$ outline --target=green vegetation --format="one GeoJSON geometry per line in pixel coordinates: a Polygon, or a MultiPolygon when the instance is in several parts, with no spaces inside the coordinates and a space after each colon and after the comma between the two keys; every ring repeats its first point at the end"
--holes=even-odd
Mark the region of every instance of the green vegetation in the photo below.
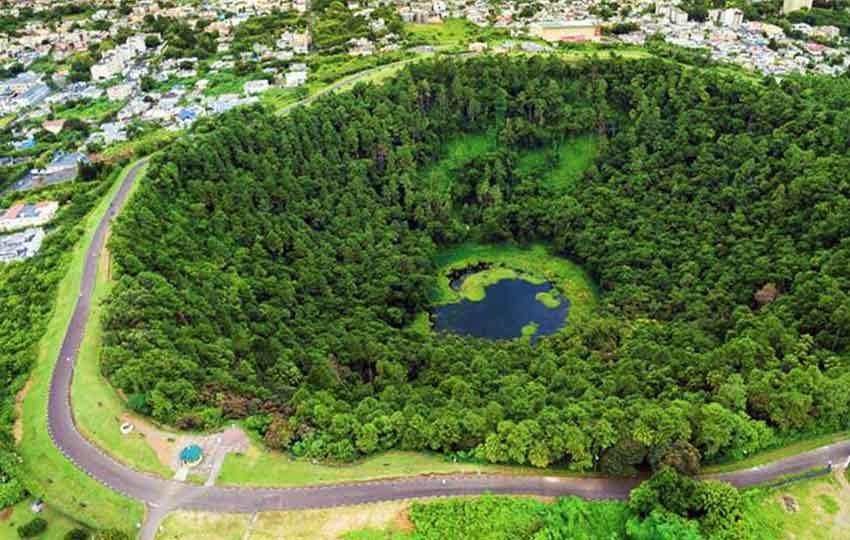
{"type": "MultiPolygon", "coordinates": [[[[479,498],[449,499],[432,502],[413,502],[409,514],[411,529],[401,531],[391,526],[380,529],[363,529],[346,534],[343,538],[349,540],[531,540],[558,539],[585,540],[699,540],[710,537],[699,533],[703,521],[690,519],[658,507],[644,518],[632,509],[632,502],[628,505],[618,502],[590,502],[574,497],[561,498],[552,503],[529,498],[494,496],[484,496],[479,498]]],[[[700,489],[714,489],[713,486],[700,489]]]]}
{"type": "MultiPolygon", "coordinates": [[[[120,432],[125,406],[123,401],[101,376],[98,364],[98,354],[102,339],[102,301],[115,284],[110,280],[111,264],[108,252],[103,252],[101,258],[92,299],[92,307],[75,369],[71,395],[77,426],[86,438],[136,469],[168,477],[172,475],[171,470],[160,462],[152,448],[145,441],[144,436],[136,432],[124,435],[120,432]]],[[[134,186],[134,190],[138,188],[138,181],[134,186]]]]}
{"type": "Polygon", "coordinates": [[[56,111],[56,117],[62,119],[75,119],[84,120],[96,123],[103,122],[118,111],[124,106],[125,102],[121,101],[111,101],[106,98],[102,98],[95,100],[83,100],[76,103],[68,104],[68,106],[56,111]]]}
{"type": "Polygon", "coordinates": [[[489,473],[536,474],[541,472],[527,468],[458,462],[454,462],[437,453],[392,451],[369,457],[356,463],[338,466],[314,464],[306,460],[293,460],[282,454],[268,451],[253,445],[243,454],[228,454],[217,482],[218,485],[289,486],[300,486],[391,478],[429,474],[470,473],[485,472],[489,473]]]}
{"type": "MultiPolygon", "coordinates": [[[[533,283],[540,284],[544,280],[524,274],[520,274],[510,268],[497,267],[490,269],[481,271],[471,275],[465,279],[463,284],[457,292],[453,291],[458,298],[473,301],[480,301],[484,299],[486,295],[486,288],[502,280],[509,279],[523,279],[533,283]]],[[[453,301],[446,299],[443,303],[453,301]]]]}
{"type": "Polygon", "coordinates": [[[470,161],[496,149],[498,145],[495,131],[491,131],[480,134],[467,134],[451,139],[445,146],[445,157],[438,161],[425,172],[426,183],[436,189],[449,191],[453,182],[453,171],[470,161]]]}
{"type": "MultiPolygon", "coordinates": [[[[33,499],[26,499],[10,507],[4,509],[0,518],[0,540],[20,540],[17,529],[37,516],[30,510],[33,499]]],[[[38,515],[47,522],[46,532],[37,538],[45,540],[65,540],[65,535],[71,530],[79,526],[77,522],[58,512],[48,505],[38,515]]]]}
{"type": "Polygon", "coordinates": [[[503,30],[491,28],[482,28],[464,19],[455,19],[449,18],[440,23],[430,24],[405,23],[404,30],[410,45],[426,45],[452,47],[462,47],[474,42],[486,42],[498,39],[505,39],[510,37],[508,33],[503,30]]]}
{"type": "Polygon", "coordinates": [[[464,19],[447,19],[443,22],[438,24],[428,24],[406,23],[404,27],[412,43],[417,43],[433,45],[461,45],[475,40],[474,37],[479,30],[477,26],[470,22],[464,19]]]}
{"type": "MultiPolygon", "coordinates": [[[[627,504],[616,502],[591,502],[569,497],[550,502],[531,498],[492,496],[473,498],[452,498],[435,501],[389,502],[324,510],[259,513],[251,529],[253,534],[309,540],[323,540],[330,537],[346,540],[463,540],[488,539],[535,540],[568,538],[572,540],[696,540],[727,538],[755,540],[790,540],[795,539],[832,540],[846,535],[846,516],[850,509],[847,484],[832,477],[804,481],[775,489],[755,489],[742,494],[722,484],[713,482],[697,483],[666,470],[634,493],[627,504]]],[[[175,538],[215,540],[242,539],[251,519],[248,515],[178,512],[166,518],[159,540],[175,538]]]]}
{"type": "MultiPolygon", "coordinates": [[[[41,332],[41,341],[34,345],[31,353],[35,364],[23,400],[21,416],[21,440],[16,450],[23,459],[19,474],[28,491],[44,499],[56,510],[76,518],[93,528],[112,527],[128,529],[141,520],[143,512],[142,505],[117,494],[80,471],[55,448],[45,428],[49,382],[75,302],[54,302],[51,298],[76,298],[85,259],[85,251],[92,238],[97,223],[107,210],[111,199],[119,185],[114,174],[109,179],[91,185],[89,193],[84,197],[77,195],[74,203],[56,220],[65,220],[72,228],[63,234],[59,228],[53,240],[61,249],[59,270],[35,273],[56,280],[56,284],[41,291],[48,296],[43,302],[47,310],[41,332]],[[111,187],[109,194],[104,197],[105,190],[111,187]]],[[[48,239],[45,243],[39,256],[17,267],[21,268],[47,257],[48,239]]],[[[80,189],[86,184],[71,184],[58,189],[80,189]]],[[[26,305],[43,305],[33,300],[26,305]]],[[[21,386],[27,377],[22,375],[21,386]]],[[[11,395],[16,395],[13,387],[11,395]]]]}
{"type": "Polygon", "coordinates": [[[552,309],[558,308],[561,304],[561,297],[557,290],[553,290],[537,293],[535,297],[536,299],[547,307],[552,309]]]}
{"type": "Polygon", "coordinates": [[[758,540],[788,540],[803,538],[814,540],[833,540],[847,535],[847,517],[850,513],[850,489],[845,481],[840,481],[835,477],[828,477],[803,481],[778,489],[756,491],[747,510],[747,514],[755,532],[754,538],[758,540]]]}
{"type": "Polygon", "coordinates": [[[517,165],[517,169],[527,174],[541,174],[543,178],[543,184],[552,189],[553,193],[559,194],[568,192],[576,187],[582,175],[592,166],[597,150],[597,140],[594,136],[585,135],[575,137],[554,148],[535,150],[522,156],[517,165]]]}
{"type": "Polygon", "coordinates": [[[530,322],[522,327],[522,336],[527,339],[532,337],[538,330],[539,324],[535,322],[530,322]]]}
{"type": "Polygon", "coordinates": [[[565,258],[551,255],[544,245],[536,244],[526,247],[507,245],[485,245],[469,243],[441,252],[437,258],[438,265],[436,286],[431,296],[434,304],[454,303],[463,299],[479,301],[485,298],[485,288],[503,279],[521,279],[537,284],[548,282],[553,285],[555,293],[539,293],[538,300],[551,309],[560,305],[558,292],[570,300],[570,319],[574,321],[586,320],[592,316],[597,302],[595,287],[590,277],[577,265],[565,258]],[[466,278],[458,291],[451,289],[448,275],[453,271],[476,266],[482,263],[492,265],[489,269],[474,273],[466,278]]]}
{"type": "MultiPolygon", "coordinates": [[[[639,468],[696,473],[702,463],[750,457],[782,440],[845,429],[850,421],[850,273],[846,209],[850,193],[839,180],[849,164],[846,133],[848,80],[815,78],[747,81],[658,59],[566,62],[553,57],[517,57],[414,63],[395,79],[325,98],[282,119],[261,108],[234,110],[174,144],[152,164],[147,182],[118,221],[111,243],[118,279],[105,308],[101,370],[144,414],[185,429],[207,429],[238,419],[269,447],[300,459],[350,462],[391,450],[430,450],[489,462],[628,474],[639,468]],[[532,347],[521,339],[495,342],[423,332],[417,315],[429,305],[446,249],[498,249],[501,245],[527,246],[519,262],[573,259],[595,277],[601,293],[589,316],[532,347]],[[494,141],[431,178],[453,142],[474,133],[494,141]],[[590,139],[579,165],[562,165],[563,146],[590,139]],[[555,148],[538,172],[528,154],[555,148]],[[545,172],[564,167],[563,184],[554,190],[545,172]]],[[[687,519],[711,513],[700,498],[673,512],[687,519]]],[[[727,492],[682,487],[704,497],[731,498],[727,492]]],[[[555,285],[572,301],[576,296],[551,271],[555,285]]]]}

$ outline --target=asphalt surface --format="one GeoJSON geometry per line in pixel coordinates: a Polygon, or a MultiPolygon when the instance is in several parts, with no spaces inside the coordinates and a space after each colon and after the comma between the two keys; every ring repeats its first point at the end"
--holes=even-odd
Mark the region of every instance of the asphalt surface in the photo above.
{"type": "MultiPolygon", "coordinates": [[[[55,366],[51,382],[48,407],[48,431],[56,447],[82,471],[112,489],[146,504],[148,512],[141,534],[143,540],[152,539],[159,522],[169,510],[184,509],[223,512],[248,512],[329,507],[413,498],[484,494],[531,494],[545,496],[576,495],[593,499],[624,499],[639,480],[618,478],[558,477],[514,475],[479,475],[423,476],[400,479],[298,488],[244,488],[210,487],[164,479],[134,470],[118,462],[84,438],[75,427],[70,397],[71,383],[76,359],[89,315],[98,262],[112,218],[121,208],[145,161],[137,162],[123,181],[108,211],[98,225],[92,242],[88,250],[77,303],[55,366]]],[[[754,485],[830,462],[843,462],[850,453],[850,441],[845,441],[756,468],[713,476],[739,486],[754,485]]]]}

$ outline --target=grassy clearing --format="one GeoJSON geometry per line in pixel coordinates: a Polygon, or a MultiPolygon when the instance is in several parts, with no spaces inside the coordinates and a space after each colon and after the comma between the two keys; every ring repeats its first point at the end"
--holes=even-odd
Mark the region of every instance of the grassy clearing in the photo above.
{"type": "Polygon", "coordinates": [[[470,41],[474,41],[474,37],[479,33],[479,28],[473,24],[463,19],[446,19],[442,23],[436,24],[425,24],[409,23],[405,24],[405,30],[412,41],[422,44],[435,45],[452,46],[464,44],[470,41]]]}
{"type": "Polygon", "coordinates": [[[760,452],[740,461],[707,466],[702,468],[701,474],[712,474],[729,472],[754,467],[776,461],[825,446],[850,438],[850,431],[843,431],[837,433],[817,436],[798,441],[773,449],[760,452]]]}
{"type": "Polygon", "coordinates": [[[58,112],[56,116],[61,119],[70,119],[74,118],[84,120],[89,120],[100,121],[110,115],[120,110],[126,102],[124,101],[111,101],[106,98],[101,98],[91,102],[58,112]]]}
{"type": "Polygon", "coordinates": [[[266,512],[258,514],[254,522],[249,514],[218,514],[195,512],[177,512],[169,515],[163,523],[160,532],[156,535],[156,540],[242,540],[249,537],[253,540],[285,539],[290,540],[324,540],[340,538],[352,539],[381,538],[377,536],[363,537],[358,531],[374,531],[384,535],[390,532],[406,530],[406,512],[411,503],[404,501],[398,501],[331,509],[282,512],[266,512]]]}
{"type": "Polygon", "coordinates": [[[291,486],[301,486],[360,481],[430,474],[475,473],[548,475],[559,474],[554,471],[515,466],[449,462],[440,454],[397,451],[392,451],[370,457],[354,464],[336,466],[311,463],[303,460],[292,460],[286,455],[261,449],[255,442],[244,454],[227,454],[216,485],[291,486]]]}
{"type": "Polygon", "coordinates": [[[818,540],[833,540],[850,538],[850,489],[835,477],[827,477],[805,481],[780,489],[765,491],[757,495],[748,515],[756,533],[754,537],[758,540],[791,540],[795,539],[818,540]]]}
{"type": "MultiPolygon", "coordinates": [[[[113,287],[110,274],[110,259],[107,251],[101,255],[93,296],[92,310],[86,328],[72,384],[71,396],[78,427],[87,438],[101,448],[109,449],[110,453],[133,468],[167,477],[172,476],[172,472],[158,460],[154,451],[145,441],[142,434],[134,432],[122,436],[119,428],[122,422],[122,415],[125,411],[124,402],[112,387],[101,376],[99,368],[99,355],[102,337],[101,317],[103,308],[101,304],[113,287]]],[[[136,182],[130,196],[141,183],[136,182]]]]}
{"type": "MultiPolygon", "coordinates": [[[[596,288],[589,275],[580,267],[567,259],[551,255],[543,244],[536,244],[526,248],[508,244],[498,245],[485,245],[468,243],[444,252],[438,257],[438,272],[437,285],[432,294],[433,302],[439,304],[456,302],[469,297],[466,288],[467,283],[473,280],[478,274],[471,276],[465,282],[460,293],[452,290],[446,275],[452,270],[474,265],[481,262],[489,262],[498,268],[506,268],[512,271],[507,273],[493,270],[479,274],[490,274],[479,279],[485,286],[494,282],[495,277],[509,278],[519,276],[530,281],[536,279],[538,283],[548,281],[571,302],[569,316],[571,320],[582,320],[593,315],[597,300],[596,288]]],[[[477,283],[469,286],[477,295],[477,283]]]]}
{"type": "Polygon", "coordinates": [[[104,156],[109,159],[135,155],[135,154],[146,155],[164,147],[178,138],[183,132],[175,132],[162,128],[152,130],[146,133],[137,139],[117,144],[110,147],[103,152],[104,156]]]}
{"type": "Polygon", "coordinates": [[[75,528],[82,526],[78,523],[47,505],[40,514],[33,513],[30,508],[33,499],[28,498],[0,514],[0,540],[20,540],[16,528],[25,524],[37,516],[47,520],[48,526],[46,532],[38,537],[41,540],[63,540],[66,533],[75,528]]]}
{"type": "Polygon", "coordinates": [[[444,157],[425,171],[424,175],[426,184],[445,192],[450,189],[452,182],[452,171],[472,159],[483,155],[498,148],[495,129],[485,133],[475,134],[467,134],[453,139],[446,145],[444,157]]]}
{"type": "Polygon", "coordinates": [[[142,520],[143,506],[110,490],[80,471],[55,448],[46,431],[46,414],[50,377],[75,305],[81,279],[86,250],[92,239],[97,223],[107,210],[110,201],[119,187],[121,179],[129,169],[129,165],[108,194],[95,208],[84,223],[85,233],[73,252],[68,254],[71,260],[67,273],[59,285],[57,293],[58,300],[39,348],[38,358],[30,380],[31,385],[22,405],[23,436],[18,450],[23,459],[23,477],[29,491],[39,495],[59,512],[72,516],[92,527],[129,529],[142,520]]]}
{"type": "Polygon", "coordinates": [[[15,115],[14,114],[10,114],[5,116],[0,117],[0,129],[4,128],[8,125],[15,119],[15,115]]]}
{"type": "Polygon", "coordinates": [[[591,166],[597,154],[597,138],[591,135],[582,135],[567,139],[557,150],[557,161],[553,167],[546,162],[550,149],[537,149],[522,155],[516,168],[519,174],[532,175],[541,175],[543,186],[548,186],[554,193],[559,194],[567,192],[574,188],[584,172],[591,166]]]}

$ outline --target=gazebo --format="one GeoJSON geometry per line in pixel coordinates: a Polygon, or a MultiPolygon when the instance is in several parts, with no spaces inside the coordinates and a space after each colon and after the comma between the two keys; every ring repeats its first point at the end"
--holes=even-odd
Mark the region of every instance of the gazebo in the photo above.
{"type": "Polygon", "coordinates": [[[182,449],[179,456],[181,462],[190,467],[198,465],[203,459],[203,452],[200,446],[193,444],[182,449]]]}

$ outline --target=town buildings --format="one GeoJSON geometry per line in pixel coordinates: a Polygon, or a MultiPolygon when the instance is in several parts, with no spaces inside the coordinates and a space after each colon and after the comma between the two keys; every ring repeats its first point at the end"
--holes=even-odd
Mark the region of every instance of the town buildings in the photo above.
{"type": "Polygon", "coordinates": [[[8,235],[0,236],[0,263],[5,263],[23,260],[32,257],[40,250],[45,234],[44,229],[37,227],[24,230],[24,231],[8,235]]]}
{"type": "Polygon", "coordinates": [[[811,9],[813,4],[813,0],[784,0],[783,2],[782,13],[785,14],[803,9],[811,9]]]}

